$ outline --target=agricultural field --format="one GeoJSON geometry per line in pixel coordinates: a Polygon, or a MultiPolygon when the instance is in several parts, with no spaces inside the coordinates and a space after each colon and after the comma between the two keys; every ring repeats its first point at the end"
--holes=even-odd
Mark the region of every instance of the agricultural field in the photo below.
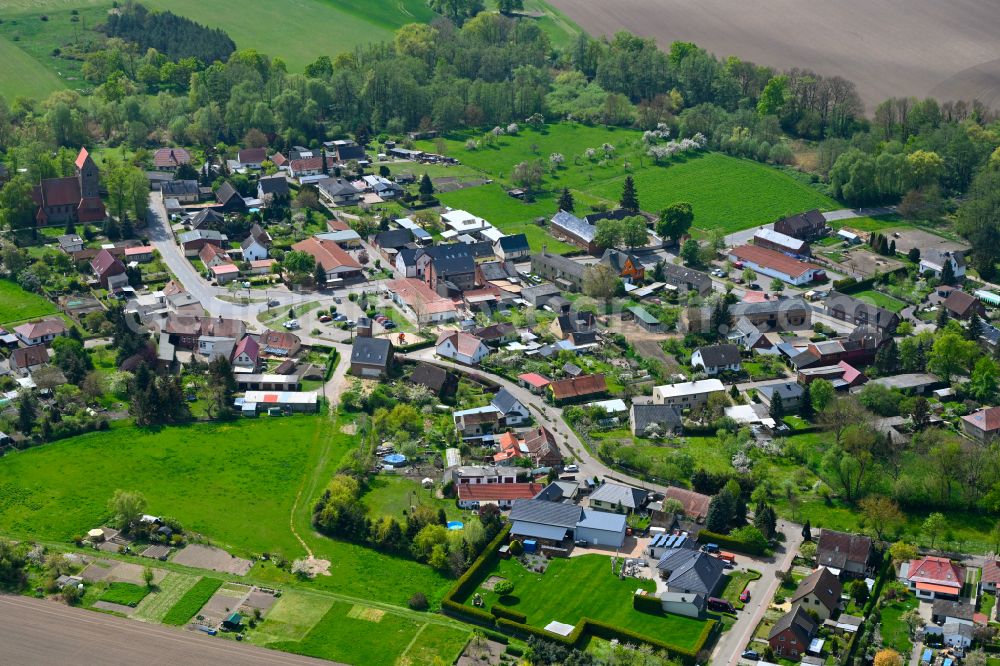
{"type": "Polygon", "coordinates": [[[4,66],[0,71],[0,94],[10,100],[20,97],[42,98],[65,87],[59,77],[15,44],[4,37],[0,37],[0,60],[4,61],[4,66]]]}
{"type": "Polygon", "coordinates": [[[43,296],[26,291],[17,284],[9,280],[0,280],[0,325],[14,324],[56,313],[56,306],[43,296]]]}
{"type": "MultiPolygon", "coordinates": [[[[514,593],[503,598],[502,603],[526,615],[528,625],[543,627],[553,620],[574,625],[584,617],[599,620],[668,642],[682,648],[692,648],[700,635],[705,622],[677,615],[653,615],[633,610],[632,597],[637,588],[653,590],[656,584],[649,580],[628,578],[621,580],[612,573],[609,556],[593,554],[564,559],[556,558],[550,560],[547,569],[541,574],[530,571],[515,559],[499,560],[495,566],[481,574],[484,581],[490,576],[498,576],[514,583],[514,593]],[[582,595],[579,588],[580,581],[587,581],[587,593],[582,595]]],[[[487,609],[501,599],[496,593],[479,588],[487,609]]],[[[471,604],[471,597],[461,602],[471,604]]]]}
{"type": "Polygon", "coordinates": [[[126,582],[113,582],[108,587],[100,596],[100,601],[128,606],[135,606],[145,598],[151,590],[147,587],[126,582]]]}
{"type": "Polygon", "coordinates": [[[164,624],[180,626],[186,624],[209,600],[222,584],[222,580],[211,578],[202,578],[182,595],[162,618],[164,624]]]}
{"type": "MultiPolygon", "coordinates": [[[[265,643],[266,647],[352,664],[376,664],[411,663],[415,665],[435,663],[435,656],[446,663],[453,663],[469,638],[469,631],[460,627],[426,623],[416,614],[399,614],[368,606],[335,600],[328,610],[302,639],[265,643]]],[[[262,627],[261,632],[268,632],[269,618],[262,627]]],[[[280,602],[275,612],[282,607],[280,602]]]]}
{"type": "Polygon", "coordinates": [[[200,581],[197,577],[177,572],[170,572],[136,608],[133,617],[154,622],[161,622],[180,599],[186,595],[200,581]]]}
{"type": "MultiPolygon", "coordinates": [[[[628,173],[634,177],[642,210],[655,212],[676,201],[691,201],[695,214],[694,227],[705,233],[718,228],[727,233],[771,222],[783,216],[814,208],[831,209],[838,207],[836,202],[790,173],[749,160],[738,159],[718,153],[689,154],[658,165],[646,155],[639,131],[560,123],[536,129],[524,128],[517,136],[501,136],[495,145],[468,151],[464,146],[469,134],[454,134],[445,139],[448,154],[508,187],[514,166],[525,161],[541,160],[547,167],[549,154],[560,153],[566,159],[560,168],[547,170],[535,204],[525,204],[504,195],[499,185],[477,187],[441,195],[442,202],[453,207],[463,206],[509,232],[508,226],[555,214],[557,193],[565,187],[573,191],[579,214],[596,202],[614,206],[620,196],[623,180],[628,173]],[[607,142],[615,148],[606,158],[600,147],[607,142]],[[598,149],[598,155],[589,160],[584,154],[588,148],[598,149]]],[[[417,142],[421,149],[435,151],[435,142],[417,142]]]]}
{"type": "Polygon", "coordinates": [[[904,13],[894,3],[873,4],[862,0],[804,5],[800,0],[770,0],[762,4],[734,4],[726,0],[623,0],[612,5],[581,0],[552,0],[552,4],[592,35],[611,35],[620,30],[655,39],[663,49],[676,40],[691,41],[723,58],[732,54],[764,66],[809,68],[824,76],[838,75],[855,82],[869,113],[886,97],[935,97],[939,99],[977,99],[994,107],[1000,97],[1000,83],[995,76],[998,51],[995,36],[1000,28],[1000,16],[991,0],[962,0],[946,4],[925,0],[908,3],[904,13]],[[891,35],[884,28],[888,25],[894,26],[891,35]]]}

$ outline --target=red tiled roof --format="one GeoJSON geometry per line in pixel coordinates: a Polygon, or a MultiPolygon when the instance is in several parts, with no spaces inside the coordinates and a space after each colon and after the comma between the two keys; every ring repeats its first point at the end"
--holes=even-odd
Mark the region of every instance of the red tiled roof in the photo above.
{"type": "Polygon", "coordinates": [[[259,354],[259,346],[256,340],[251,336],[247,335],[238,343],[233,352],[232,357],[234,359],[245,352],[251,359],[257,360],[259,354]]]}
{"type": "Polygon", "coordinates": [[[730,249],[730,254],[741,260],[749,261],[761,266],[773,269],[794,278],[801,276],[810,270],[823,270],[820,266],[807,262],[801,262],[780,252],[761,247],[749,245],[743,245],[730,249]]]}
{"type": "Polygon", "coordinates": [[[57,319],[45,319],[40,321],[23,324],[15,328],[14,332],[23,337],[29,339],[37,338],[47,335],[58,335],[65,332],[66,328],[63,322],[57,319]]]}
{"type": "Polygon", "coordinates": [[[89,153],[85,147],[82,147],[75,161],[75,166],[80,170],[89,158],[89,153]]]}
{"type": "Polygon", "coordinates": [[[292,250],[305,252],[311,255],[322,266],[325,271],[329,271],[343,267],[361,270],[361,265],[356,260],[334,242],[310,237],[292,246],[292,250]]]}
{"type": "Polygon", "coordinates": [[[465,332],[455,331],[447,331],[440,333],[435,346],[439,346],[445,341],[450,339],[457,352],[466,356],[473,356],[479,348],[482,343],[481,339],[475,336],[465,332]]]}
{"type": "Polygon", "coordinates": [[[343,221],[338,219],[331,219],[327,220],[327,224],[328,228],[332,231],[347,231],[351,230],[350,225],[343,221]]]}
{"type": "Polygon", "coordinates": [[[482,483],[477,484],[471,483],[461,483],[456,486],[459,500],[470,501],[491,501],[525,499],[533,499],[543,488],[542,484],[532,483],[494,483],[490,484],[482,483]]]}
{"type": "Polygon", "coordinates": [[[229,263],[221,264],[212,267],[211,270],[215,275],[226,275],[234,273],[239,273],[239,268],[235,264],[229,263]]]}
{"type": "Polygon", "coordinates": [[[993,432],[1000,429],[1000,407],[992,407],[982,409],[972,414],[962,417],[963,421],[985,432],[993,432]]]}
{"type": "Polygon", "coordinates": [[[17,368],[29,368],[49,362],[49,354],[48,349],[44,346],[38,345],[36,346],[25,347],[14,349],[11,355],[11,360],[17,368]]]}
{"type": "Polygon", "coordinates": [[[258,163],[264,161],[267,157],[266,149],[262,148],[251,148],[240,150],[238,154],[238,161],[241,163],[258,163]]]}
{"type": "Polygon", "coordinates": [[[921,584],[939,585],[949,588],[961,588],[965,580],[964,569],[946,558],[929,556],[918,560],[911,560],[907,574],[908,580],[921,584]]]}
{"type": "Polygon", "coordinates": [[[1000,583],[1000,561],[996,560],[988,560],[982,568],[982,581],[986,583],[1000,583]]]}
{"type": "Polygon", "coordinates": [[[683,507],[684,514],[696,518],[703,518],[707,516],[709,505],[712,497],[697,492],[673,486],[668,486],[664,494],[665,499],[674,499],[681,503],[683,507]]]}
{"type": "Polygon", "coordinates": [[[152,254],[153,250],[154,250],[153,246],[134,246],[132,247],[125,248],[125,256],[132,256],[148,254],[152,254]]]}
{"type": "Polygon", "coordinates": [[[271,156],[271,160],[276,166],[280,167],[287,164],[288,160],[282,153],[278,152],[271,156]]]}
{"type": "Polygon", "coordinates": [[[191,158],[190,154],[186,149],[179,147],[165,147],[159,149],[154,153],[153,160],[154,166],[158,168],[168,168],[191,163],[191,158]]]}
{"type": "Polygon", "coordinates": [[[605,377],[602,373],[594,375],[585,375],[578,377],[559,380],[551,382],[549,386],[556,400],[591,395],[606,392],[607,388],[605,377]]]}

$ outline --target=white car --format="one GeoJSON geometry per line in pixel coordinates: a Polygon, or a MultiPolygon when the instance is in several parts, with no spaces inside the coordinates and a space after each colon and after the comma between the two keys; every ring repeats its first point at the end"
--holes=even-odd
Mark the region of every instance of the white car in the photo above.
{"type": "Polygon", "coordinates": [[[571,464],[564,467],[564,471],[568,473],[574,473],[579,472],[579,467],[575,464],[571,464]]]}
{"type": "Polygon", "coordinates": [[[297,319],[293,319],[285,322],[283,324],[284,327],[289,330],[294,330],[300,328],[300,325],[297,319]]]}

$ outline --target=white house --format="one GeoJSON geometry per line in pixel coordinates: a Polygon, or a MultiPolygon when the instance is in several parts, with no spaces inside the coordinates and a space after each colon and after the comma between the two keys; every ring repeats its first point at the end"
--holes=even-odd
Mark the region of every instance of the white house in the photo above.
{"type": "Polygon", "coordinates": [[[721,344],[698,348],[692,355],[691,364],[693,368],[701,368],[707,375],[716,375],[725,371],[739,372],[741,365],[741,361],[739,349],[735,344],[721,344]]]}
{"type": "Polygon", "coordinates": [[[725,393],[725,387],[719,379],[707,379],[657,386],[653,390],[653,403],[671,405],[681,408],[691,408],[705,404],[709,396],[715,393],[725,393]]]}
{"type": "Polygon", "coordinates": [[[804,285],[817,280],[822,280],[826,278],[825,270],[821,267],[812,263],[795,259],[781,252],[754,245],[743,245],[730,249],[728,258],[739,267],[749,268],[759,274],[774,277],[793,285],[804,285]]]}
{"type": "Polygon", "coordinates": [[[922,251],[919,267],[921,273],[932,272],[936,278],[940,278],[945,264],[950,263],[956,280],[960,280],[964,278],[966,274],[966,260],[963,252],[952,252],[933,249],[922,251]]]}
{"type": "Polygon", "coordinates": [[[485,229],[492,226],[485,220],[463,210],[452,210],[441,214],[441,219],[444,224],[457,235],[480,232],[485,229]]]}
{"type": "Polygon", "coordinates": [[[436,354],[441,357],[450,359],[468,365],[476,365],[491,352],[482,340],[468,333],[457,331],[445,331],[440,334],[436,343],[436,354]]]}
{"type": "Polygon", "coordinates": [[[268,248],[262,241],[262,238],[251,235],[242,241],[241,246],[243,253],[243,257],[245,261],[257,261],[268,258],[269,253],[268,248]]]}
{"type": "Polygon", "coordinates": [[[501,388],[501,390],[495,394],[490,404],[497,409],[507,426],[517,426],[531,420],[530,412],[527,407],[520,402],[516,397],[505,388],[501,388]]]}
{"type": "Polygon", "coordinates": [[[66,327],[61,320],[55,319],[45,319],[40,321],[27,323],[16,327],[13,332],[16,336],[24,345],[31,346],[51,343],[57,336],[65,335],[67,331],[66,327]]]}
{"type": "Polygon", "coordinates": [[[198,338],[198,353],[204,356],[211,360],[218,356],[232,357],[234,348],[236,344],[235,338],[222,336],[207,336],[203,335],[198,338]]]}

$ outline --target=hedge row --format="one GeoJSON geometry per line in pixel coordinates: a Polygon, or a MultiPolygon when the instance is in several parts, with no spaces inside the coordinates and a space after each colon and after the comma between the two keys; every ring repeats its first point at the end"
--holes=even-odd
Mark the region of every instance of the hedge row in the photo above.
{"type": "Polygon", "coordinates": [[[498,549],[507,539],[511,527],[508,523],[486,547],[482,554],[455,583],[443,599],[454,601],[455,597],[465,597],[477,587],[477,576],[480,570],[486,566],[491,565],[499,559],[498,549]]]}
{"type": "Polygon", "coordinates": [[[486,627],[494,627],[497,619],[490,613],[481,609],[456,602],[446,597],[442,602],[442,612],[457,619],[486,627]]]}
{"type": "Polygon", "coordinates": [[[662,602],[657,596],[650,595],[633,594],[633,608],[638,611],[652,614],[663,615],[663,607],[662,602]]]}
{"type": "Polygon", "coordinates": [[[406,353],[425,349],[434,346],[436,341],[435,339],[431,338],[415,343],[394,347],[394,353],[406,353]]]}
{"type": "Polygon", "coordinates": [[[523,624],[527,624],[527,616],[523,613],[499,603],[494,603],[490,611],[492,615],[498,618],[504,618],[518,622],[523,624]]]}
{"type": "Polygon", "coordinates": [[[733,538],[730,536],[704,530],[699,533],[697,539],[699,543],[713,543],[718,545],[725,550],[731,550],[747,554],[762,555],[766,553],[766,549],[762,549],[756,544],[748,544],[733,538]]]}
{"type": "Polygon", "coordinates": [[[715,620],[706,620],[701,633],[693,647],[686,649],[627,629],[584,617],[577,624],[569,634],[564,636],[533,626],[514,622],[505,618],[499,618],[496,623],[501,630],[505,630],[520,638],[525,639],[534,636],[570,647],[576,647],[585,633],[607,640],[617,640],[624,643],[637,644],[646,644],[655,649],[664,651],[671,657],[687,664],[694,664],[698,653],[702,651],[718,625],[715,620]]]}

